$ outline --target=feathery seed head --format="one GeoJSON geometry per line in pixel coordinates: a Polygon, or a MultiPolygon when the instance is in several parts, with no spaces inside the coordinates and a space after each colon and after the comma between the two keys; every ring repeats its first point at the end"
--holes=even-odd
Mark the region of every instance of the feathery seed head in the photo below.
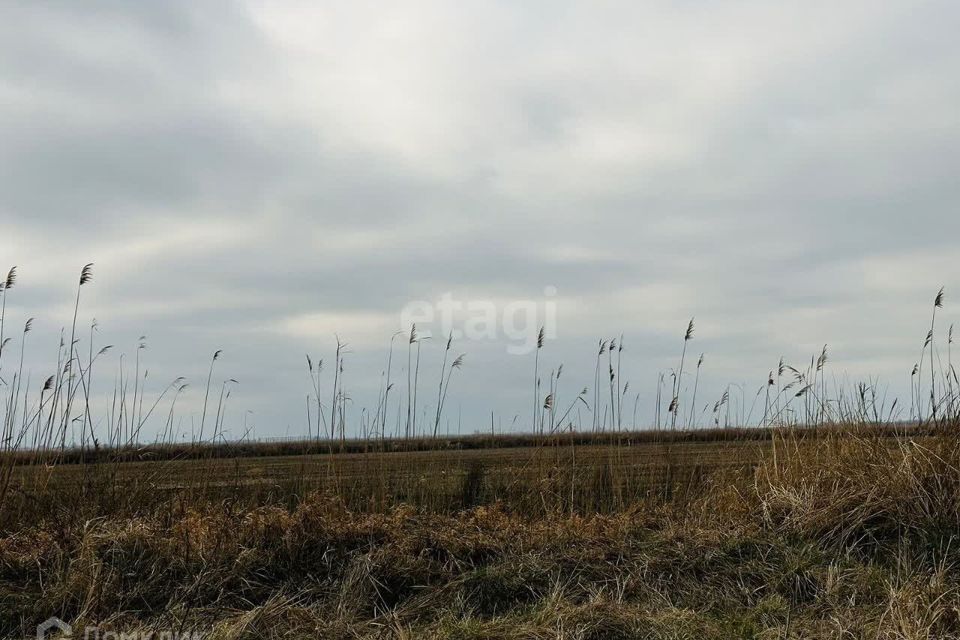
{"type": "Polygon", "coordinates": [[[17,273],[17,266],[11,267],[3,284],[5,289],[9,289],[13,287],[16,281],[17,273]]]}
{"type": "Polygon", "coordinates": [[[93,275],[92,271],[93,263],[88,263],[82,268],[79,280],[79,284],[82,285],[86,284],[92,280],[93,275]]]}

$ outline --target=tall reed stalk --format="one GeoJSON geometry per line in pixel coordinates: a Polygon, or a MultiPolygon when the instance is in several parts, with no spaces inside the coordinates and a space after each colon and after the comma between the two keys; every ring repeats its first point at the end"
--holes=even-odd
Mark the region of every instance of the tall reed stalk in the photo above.
{"type": "Polygon", "coordinates": [[[930,347],[930,361],[931,383],[930,393],[931,413],[933,422],[937,422],[937,411],[936,384],[936,367],[934,363],[934,351],[935,347],[934,340],[934,334],[936,315],[936,310],[943,307],[944,289],[942,286],[935,297],[933,308],[929,335],[930,347]]]}
{"type": "Polygon", "coordinates": [[[680,397],[680,388],[682,384],[682,377],[687,343],[692,339],[694,330],[694,319],[691,318],[684,336],[683,346],[679,369],[674,381],[673,392],[673,397],[671,403],[671,430],[675,430],[680,397]]]}
{"type": "Polygon", "coordinates": [[[408,344],[407,377],[407,413],[405,429],[405,437],[412,437],[412,422],[415,418],[414,413],[414,404],[413,400],[414,396],[413,385],[413,366],[412,357],[413,345],[419,342],[415,323],[412,323],[410,330],[408,344]]]}
{"type": "Polygon", "coordinates": [[[63,416],[63,422],[62,429],[63,439],[61,443],[61,449],[65,448],[67,429],[70,421],[73,401],[77,386],[75,382],[76,372],[79,367],[75,366],[76,340],[76,325],[79,308],[81,291],[83,286],[92,280],[92,263],[88,263],[82,268],[79,279],[73,317],[71,325],[71,334],[69,346],[70,355],[67,361],[67,402],[63,416]]]}
{"type": "Polygon", "coordinates": [[[205,419],[207,412],[208,400],[214,365],[223,351],[218,349],[214,353],[211,359],[209,368],[202,413],[199,434],[197,441],[202,443],[203,439],[205,423],[205,419]]]}
{"type": "Polygon", "coordinates": [[[701,367],[704,361],[704,354],[701,352],[697,363],[695,377],[695,381],[692,396],[690,412],[688,416],[687,424],[688,428],[696,428],[695,417],[696,398],[697,394],[701,367]]]}
{"type": "Polygon", "coordinates": [[[540,390],[539,361],[539,355],[544,343],[545,331],[543,326],[541,326],[537,335],[535,355],[535,363],[533,385],[533,407],[531,429],[534,433],[538,431],[538,415],[540,411],[539,388],[540,390]]]}

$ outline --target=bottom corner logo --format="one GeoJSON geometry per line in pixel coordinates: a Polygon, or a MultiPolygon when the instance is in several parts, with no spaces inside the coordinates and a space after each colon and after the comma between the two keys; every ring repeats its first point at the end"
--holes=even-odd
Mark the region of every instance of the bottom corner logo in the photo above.
{"type": "Polygon", "coordinates": [[[54,638],[56,633],[61,638],[72,638],[72,626],[57,617],[52,617],[37,626],[36,636],[37,640],[47,640],[47,638],[54,638]]]}

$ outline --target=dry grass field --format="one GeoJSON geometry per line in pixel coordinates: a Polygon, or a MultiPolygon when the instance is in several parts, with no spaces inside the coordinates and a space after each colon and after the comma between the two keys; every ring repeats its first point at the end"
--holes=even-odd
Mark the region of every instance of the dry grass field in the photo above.
{"type": "Polygon", "coordinates": [[[960,633],[960,446],[947,425],[941,435],[895,437],[839,427],[815,437],[781,431],[772,441],[535,447],[449,451],[254,457],[19,467],[0,515],[0,628],[5,637],[29,637],[35,625],[53,614],[82,628],[131,632],[191,631],[212,638],[950,638],[960,633]]]}
{"type": "Polygon", "coordinates": [[[572,495],[575,510],[615,510],[649,498],[662,490],[666,476],[672,473],[675,485],[695,482],[719,470],[745,470],[756,464],[770,444],[764,441],[702,441],[667,444],[651,442],[628,444],[625,436],[623,444],[590,444],[568,445],[559,441],[549,446],[382,452],[184,458],[92,464],[24,465],[17,467],[11,478],[12,496],[34,497],[47,492],[65,492],[92,482],[103,483],[124,492],[140,486],[156,496],[187,491],[216,495],[300,496],[314,492],[332,492],[353,509],[379,510],[404,502],[438,511],[451,511],[470,505],[470,501],[505,502],[533,509],[538,504],[524,505],[536,486],[536,502],[546,509],[569,508],[572,495]],[[595,483],[609,483],[604,505],[595,503],[595,483]],[[465,482],[474,477],[478,495],[465,497],[465,482]]]}

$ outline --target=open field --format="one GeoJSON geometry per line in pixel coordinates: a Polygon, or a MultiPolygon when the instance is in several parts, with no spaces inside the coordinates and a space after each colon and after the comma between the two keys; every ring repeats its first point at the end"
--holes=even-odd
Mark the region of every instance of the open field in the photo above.
{"type": "Polygon", "coordinates": [[[755,465],[770,442],[750,441],[702,442],[564,445],[454,450],[247,456],[89,464],[34,465],[16,467],[11,483],[12,492],[30,495],[46,491],[64,491],[94,479],[126,488],[147,484],[152,491],[175,493],[186,489],[211,492],[302,493],[316,491],[334,491],[349,504],[361,509],[379,509],[402,502],[448,510],[463,507],[463,485],[469,474],[482,474],[484,495],[475,498],[487,502],[502,501],[529,493],[530,486],[552,487],[560,500],[579,491],[597,473],[610,473],[613,508],[646,499],[661,489],[669,466],[675,481],[699,478],[722,469],[743,471],[755,465]]]}
{"type": "Polygon", "coordinates": [[[784,432],[771,441],[661,443],[231,458],[18,467],[0,517],[0,630],[4,637],[29,636],[35,625],[53,614],[82,628],[147,632],[194,631],[211,638],[925,638],[960,638],[960,446],[952,434],[899,438],[837,428],[833,434],[812,438],[784,432]]]}
{"type": "MultiPolygon", "coordinates": [[[[139,486],[154,498],[186,492],[211,496],[257,495],[265,499],[294,499],[312,492],[335,493],[349,508],[373,512],[404,503],[446,513],[477,504],[501,503],[523,509],[583,512],[618,510],[681,490],[696,489],[706,479],[721,474],[747,475],[772,451],[772,438],[788,438],[803,450],[814,450],[820,441],[836,437],[836,428],[794,430],[707,430],[696,432],[644,432],[541,437],[521,435],[411,441],[292,442],[281,445],[252,443],[195,449],[142,447],[136,450],[100,451],[94,459],[89,452],[69,451],[38,463],[35,453],[23,452],[9,477],[10,498],[31,501],[42,495],[68,493],[73,488],[94,484],[106,491],[128,492],[139,486]],[[609,485],[601,497],[597,483],[609,485]],[[533,493],[537,502],[528,504],[533,493]]],[[[849,424],[843,432],[873,439],[895,448],[906,433],[918,444],[936,437],[936,430],[902,426],[852,428],[849,424]]]]}

